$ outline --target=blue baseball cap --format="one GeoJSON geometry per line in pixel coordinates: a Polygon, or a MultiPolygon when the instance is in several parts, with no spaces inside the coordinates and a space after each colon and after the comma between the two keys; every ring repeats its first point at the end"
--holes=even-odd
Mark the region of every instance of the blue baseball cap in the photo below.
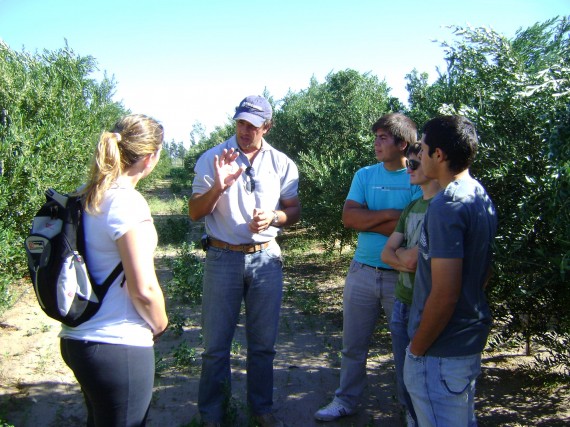
{"type": "Polygon", "coordinates": [[[233,120],[244,120],[259,128],[268,120],[271,120],[272,116],[272,108],[268,101],[264,97],[252,95],[247,97],[242,100],[236,110],[233,120]]]}

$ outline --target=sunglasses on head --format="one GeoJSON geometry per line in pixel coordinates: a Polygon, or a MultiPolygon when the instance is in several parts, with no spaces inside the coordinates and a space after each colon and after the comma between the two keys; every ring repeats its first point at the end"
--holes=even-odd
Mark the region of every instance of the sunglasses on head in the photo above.
{"type": "Polygon", "coordinates": [[[406,167],[413,171],[417,170],[421,164],[421,162],[417,160],[413,160],[407,159],[406,162],[406,167]]]}

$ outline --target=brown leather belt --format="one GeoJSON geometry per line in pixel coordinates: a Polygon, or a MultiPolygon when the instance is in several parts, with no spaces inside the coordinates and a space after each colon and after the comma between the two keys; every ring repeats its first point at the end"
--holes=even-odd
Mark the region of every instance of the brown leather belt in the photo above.
{"type": "Polygon", "coordinates": [[[210,246],[217,248],[246,253],[255,253],[267,248],[270,245],[271,241],[262,243],[252,244],[242,244],[236,245],[230,244],[226,242],[209,237],[208,242],[210,246]]]}

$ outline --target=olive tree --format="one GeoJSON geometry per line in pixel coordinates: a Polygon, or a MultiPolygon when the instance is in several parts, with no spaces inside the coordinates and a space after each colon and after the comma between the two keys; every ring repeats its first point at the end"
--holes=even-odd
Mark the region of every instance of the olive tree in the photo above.
{"type": "Polygon", "coordinates": [[[42,193],[50,186],[63,191],[71,191],[79,185],[84,178],[93,149],[101,130],[110,126],[124,113],[123,107],[111,100],[114,89],[114,81],[105,76],[100,83],[89,77],[96,69],[95,58],[76,55],[68,46],[56,51],[44,51],[40,53],[16,52],[0,41],[0,163],[2,170],[0,177],[0,237],[3,243],[0,250],[0,307],[4,305],[9,295],[9,283],[16,277],[21,277],[25,270],[24,253],[22,243],[33,216],[45,198],[42,193]]]}

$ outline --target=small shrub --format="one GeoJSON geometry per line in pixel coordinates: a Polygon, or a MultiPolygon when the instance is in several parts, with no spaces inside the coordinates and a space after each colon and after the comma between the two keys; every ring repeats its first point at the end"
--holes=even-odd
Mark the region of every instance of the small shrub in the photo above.
{"type": "Polygon", "coordinates": [[[563,373],[567,379],[570,379],[570,334],[566,333],[557,333],[553,331],[548,331],[536,340],[546,347],[547,351],[547,355],[536,354],[535,357],[536,362],[535,369],[542,370],[546,372],[554,372],[559,371],[563,373]]]}
{"type": "Polygon", "coordinates": [[[186,217],[180,217],[176,218],[168,217],[169,218],[161,219],[155,218],[154,221],[159,239],[160,245],[179,244],[184,243],[187,239],[189,228],[189,219],[186,217]]]}
{"type": "Polygon", "coordinates": [[[300,310],[302,314],[309,315],[317,315],[322,313],[323,308],[319,297],[319,293],[317,285],[315,282],[307,280],[300,280],[295,283],[288,286],[285,290],[284,296],[286,300],[292,303],[300,310]]]}
{"type": "Polygon", "coordinates": [[[195,253],[195,248],[194,244],[184,243],[181,247],[176,256],[172,262],[172,267],[173,277],[168,286],[169,295],[183,303],[200,304],[202,296],[202,284],[204,268],[204,264],[202,258],[195,253]]]}
{"type": "Polygon", "coordinates": [[[154,348],[155,358],[155,376],[159,376],[165,372],[168,368],[168,365],[156,347],[154,348]]]}
{"type": "Polygon", "coordinates": [[[2,245],[0,245],[0,314],[9,308],[13,300],[13,284],[23,276],[21,274],[22,268],[25,264],[25,252],[23,248],[23,239],[19,238],[10,230],[0,229],[0,241],[2,241],[2,245]]]}
{"type": "Polygon", "coordinates": [[[175,336],[181,336],[184,331],[184,326],[186,326],[187,318],[182,312],[181,310],[176,310],[173,312],[169,313],[169,325],[170,329],[175,336]]]}
{"type": "Polygon", "coordinates": [[[173,352],[174,366],[179,369],[186,370],[191,370],[198,367],[197,366],[196,362],[197,358],[197,352],[195,348],[191,348],[186,342],[182,342],[173,352]]]}

